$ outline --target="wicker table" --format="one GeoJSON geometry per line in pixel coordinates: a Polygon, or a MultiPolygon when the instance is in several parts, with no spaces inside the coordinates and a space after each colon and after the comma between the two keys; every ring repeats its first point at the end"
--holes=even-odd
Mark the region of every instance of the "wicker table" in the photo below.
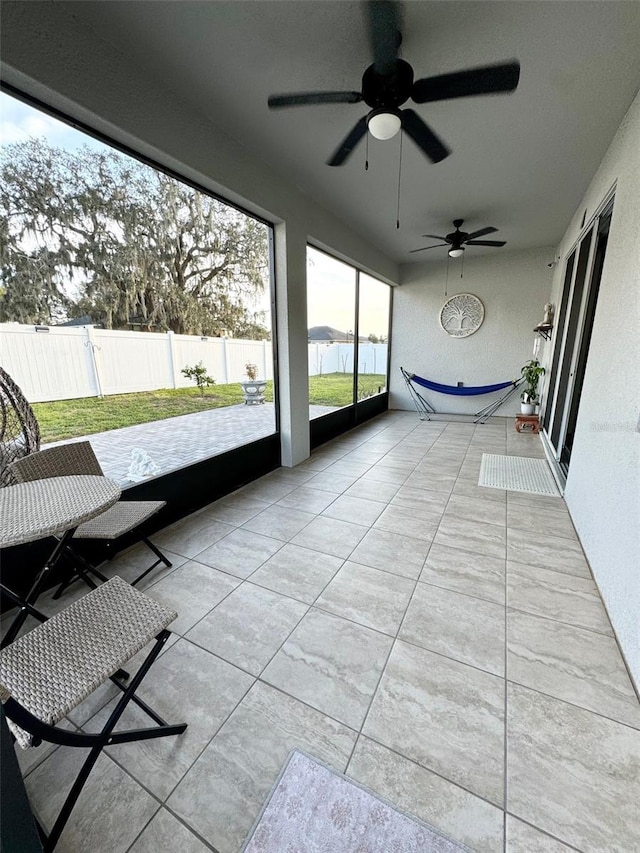
{"type": "Polygon", "coordinates": [[[52,535],[59,539],[56,546],[25,597],[21,597],[1,583],[0,589],[21,608],[2,641],[3,647],[13,641],[30,613],[43,622],[44,617],[33,606],[57,562],[68,547],[68,542],[79,525],[99,515],[117,502],[121,495],[121,489],[116,482],[100,476],[79,475],[33,481],[10,486],[0,489],[0,548],[29,543],[52,535]]]}

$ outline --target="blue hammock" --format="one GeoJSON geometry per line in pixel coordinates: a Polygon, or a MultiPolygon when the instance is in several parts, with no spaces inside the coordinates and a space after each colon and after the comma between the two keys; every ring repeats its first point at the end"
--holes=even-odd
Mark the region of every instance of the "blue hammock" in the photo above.
{"type": "Polygon", "coordinates": [[[436,413],[435,409],[423,395],[419,393],[412,383],[435,392],[455,396],[478,396],[493,393],[508,388],[508,392],[499,399],[494,401],[474,415],[474,422],[485,422],[511,395],[522,381],[522,377],[516,380],[483,386],[451,386],[435,382],[411,373],[401,367],[400,369],[415,406],[421,419],[425,417],[429,420],[429,415],[436,413]]]}

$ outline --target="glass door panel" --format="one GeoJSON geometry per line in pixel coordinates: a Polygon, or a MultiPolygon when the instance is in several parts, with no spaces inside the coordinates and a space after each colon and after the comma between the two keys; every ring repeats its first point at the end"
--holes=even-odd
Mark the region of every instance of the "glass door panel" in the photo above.
{"type": "Polygon", "coordinates": [[[307,294],[309,365],[309,415],[312,420],[337,410],[354,404],[354,380],[356,321],[356,269],[310,246],[307,249],[307,294]]]}
{"type": "Polygon", "coordinates": [[[361,272],[359,276],[358,323],[358,356],[357,397],[358,401],[383,393],[387,390],[387,374],[391,287],[361,272]]]}

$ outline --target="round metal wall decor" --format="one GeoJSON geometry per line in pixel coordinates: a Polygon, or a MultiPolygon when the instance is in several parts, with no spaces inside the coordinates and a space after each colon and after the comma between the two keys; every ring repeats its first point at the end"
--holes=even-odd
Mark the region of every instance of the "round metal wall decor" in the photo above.
{"type": "Polygon", "coordinates": [[[444,303],[440,313],[440,324],[443,330],[452,337],[463,338],[474,334],[480,327],[484,319],[484,306],[480,299],[474,295],[465,293],[455,295],[444,303]]]}

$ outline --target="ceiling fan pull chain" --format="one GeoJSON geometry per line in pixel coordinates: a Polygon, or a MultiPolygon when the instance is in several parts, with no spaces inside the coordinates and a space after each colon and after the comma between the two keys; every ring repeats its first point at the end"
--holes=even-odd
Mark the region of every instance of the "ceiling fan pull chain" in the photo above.
{"type": "Polygon", "coordinates": [[[449,267],[451,259],[448,255],[447,257],[446,273],[445,280],[445,291],[444,295],[446,299],[448,292],[448,281],[449,267]]]}
{"type": "Polygon", "coordinates": [[[401,175],[402,158],[403,144],[403,137],[404,133],[402,128],[400,134],[400,142],[399,165],[398,181],[397,200],[397,210],[396,229],[398,230],[400,226],[399,216],[400,208],[401,175]]]}
{"type": "Polygon", "coordinates": [[[367,129],[366,137],[365,160],[365,170],[366,172],[369,168],[369,162],[368,158],[369,152],[369,133],[367,129]]]}
{"type": "Polygon", "coordinates": [[[461,270],[461,274],[460,278],[462,279],[463,278],[464,268],[464,253],[462,256],[461,270]]]}

